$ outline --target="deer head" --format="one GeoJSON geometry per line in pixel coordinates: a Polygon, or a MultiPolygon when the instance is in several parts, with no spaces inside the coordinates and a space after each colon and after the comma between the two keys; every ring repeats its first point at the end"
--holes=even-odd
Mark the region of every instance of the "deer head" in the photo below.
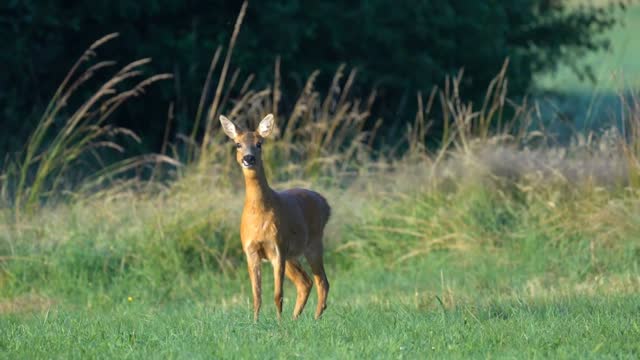
{"type": "Polygon", "coordinates": [[[272,114],[268,114],[261,121],[255,131],[246,131],[230,120],[223,115],[219,117],[223,130],[227,136],[233,140],[237,151],[236,155],[236,159],[244,171],[254,171],[261,168],[262,164],[261,155],[262,141],[270,135],[274,127],[274,118],[272,114]]]}

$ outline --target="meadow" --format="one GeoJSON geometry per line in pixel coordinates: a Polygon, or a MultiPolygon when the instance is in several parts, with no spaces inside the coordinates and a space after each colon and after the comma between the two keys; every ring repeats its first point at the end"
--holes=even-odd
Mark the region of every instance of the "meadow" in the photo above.
{"type": "MultiPolygon", "coordinates": [[[[640,355],[640,183],[640,101],[625,104],[622,130],[612,127],[595,133],[575,133],[568,144],[559,144],[539,124],[535,106],[508,102],[508,82],[502,70],[488,87],[485,103],[469,104],[457,90],[461,78],[450,78],[445,86],[417,99],[419,111],[402,138],[391,144],[372,146],[382,131],[369,111],[374,95],[360,100],[349,93],[356,75],[340,67],[329,90],[315,89],[313,74],[291,110],[279,114],[278,73],[271,89],[241,88],[235,100],[230,100],[219,83],[210,103],[206,95],[195,119],[204,121],[211,136],[168,145],[162,154],[129,158],[83,177],[78,171],[99,153],[95,149],[122,146],[111,135],[135,137],[124,129],[113,129],[106,121],[115,108],[164,76],[145,78],[130,89],[121,89],[124,79],[137,76],[141,62],[128,65],[98,85],[97,96],[73,104],[74,81],[64,82],[21,155],[3,168],[0,189],[0,355],[5,358],[412,358],[424,357],[575,358],[605,357],[636,358],[640,355]],[[306,186],[325,194],[334,210],[326,235],[326,264],[331,287],[327,311],[319,321],[313,320],[314,291],[299,321],[290,319],[296,290],[286,282],[283,321],[275,321],[270,271],[264,266],[263,312],[257,324],[252,322],[250,287],[238,235],[244,185],[230,145],[214,121],[221,108],[234,119],[252,124],[268,112],[275,112],[280,128],[276,138],[265,143],[264,154],[272,187],[306,186]],[[446,125],[437,146],[425,146],[434,115],[446,125]]],[[[78,63],[91,71],[104,71],[103,67],[86,65],[91,55],[78,63]]],[[[69,78],[83,78],[83,70],[72,70],[69,78]]],[[[90,51],[99,53],[100,41],[90,51]]]]}

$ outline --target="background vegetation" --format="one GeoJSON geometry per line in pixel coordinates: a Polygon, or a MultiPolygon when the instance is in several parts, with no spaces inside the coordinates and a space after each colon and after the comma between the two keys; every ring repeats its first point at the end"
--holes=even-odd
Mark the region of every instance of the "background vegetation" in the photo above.
{"type": "MultiPolygon", "coordinates": [[[[567,143],[559,143],[538,104],[509,98],[512,62],[501,64],[483,85],[482,97],[472,103],[465,97],[468,73],[443,78],[439,90],[409,95],[417,109],[395,135],[375,114],[371,95],[347,68],[339,67],[325,86],[313,73],[302,81],[304,90],[289,93],[280,75],[262,86],[253,83],[230,93],[232,73],[222,77],[222,69],[235,67],[226,60],[227,48],[215,58],[212,74],[195,105],[199,127],[211,129],[206,140],[187,131],[178,141],[169,141],[166,129],[178,119],[163,123],[161,155],[144,154],[114,162],[103,161],[105,150],[122,150],[141,136],[115,123],[118,110],[139,108],[142,98],[157,105],[160,87],[171,75],[152,72],[148,60],[112,64],[104,61],[125,37],[111,35],[92,43],[62,81],[33,126],[23,151],[7,159],[0,173],[0,356],[15,358],[87,357],[264,358],[318,357],[323,358],[400,357],[636,357],[640,353],[638,303],[640,281],[640,100],[635,87],[629,87],[619,112],[603,120],[599,132],[573,131],[567,143]],[[279,131],[263,146],[269,179],[274,188],[310,187],[326,195],[334,211],[326,236],[328,275],[332,285],[327,313],[319,322],[312,319],[315,293],[301,319],[277,322],[271,300],[271,271],[264,271],[264,311],[258,324],[252,322],[249,284],[238,238],[238,224],[243,198],[241,173],[233,158],[233,148],[217,128],[215,115],[221,111],[250,126],[268,112],[275,112],[279,131]],[[387,136],[387,146],[376,147],[377,139],[387,136]],[[425,139],[434,139],[439,147],[427,146],[425,139]]],[[[296,289],[286,282],[284,311],[291,313],[296,289]]]]}
{"type": "MultiPolygon", "coordinates": [[[[566,64],[582,76],[592,76],[592,70],[578,60],[590,52],[607,48],[609,39],[600,35],[615,24],[617,3],[579,6],[568,0],[468,1],[406,1],[392,6],[386,1],[320,2],[288,1],[257,1],[249,7],[237,44],[230,76],[237,71],[238,81],[228,90],[236,96],[249,76],[258,89],[273,82],[276,58],[282,70],[281,84],[284,94],[280,107],[290,110],[307,77],[315,70],[320,69],[319,84],[327,87],[333,73],[342,62],[359,70],[358,81],[353,84],[362,96],[375,87],[380,95],[374,111],[390,129],[402,129],[415,112],[414,94],[418,90],[427,91],[464,67],[466,74],[463,89],[469,100],[480,98],[487,83],[500,68],[506,57],[510,58],[509,77],[512,97],[523,95],[531,88],[533,76],[553,70],[560,64],[566,64]]],[[[237,1],[182,1],[170,0],[67,2],[66,1],[4,1],[0,8],[0,61],[8,71],[0,72],[0,124],[4,135],[0,136],[0,151],[18,152],[72,61],[95,39],[116,31],[122,34],[120,40],[102,49],[105,59],[122,61],[150,57],[154,60],[147,69],[153,73],[174,73],[174,80],[148,89],[152,94],[126,106],[111,119],[114,123],[144,135],[141,150],[158,152],[163,141],[168,104],[174,102],[175,119],[170,130],[172,136],[192,133],[199,96],[211,58],[219,45],[226,44],[240,6],[237,1]]]]}

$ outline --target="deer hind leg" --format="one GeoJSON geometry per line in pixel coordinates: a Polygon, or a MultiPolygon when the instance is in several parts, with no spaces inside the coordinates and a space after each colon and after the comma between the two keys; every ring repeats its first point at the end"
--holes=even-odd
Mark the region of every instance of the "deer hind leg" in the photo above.
{"type": "Polygon", "coordinates": [[[272,260],[272,264],[274,273],[274,299],[276,307],[278,320],[280,320],[282,311],[283,295],[283,284],[285,269],[285,262],[282,256],[278,255],[277,258],[272,260]]]}
{"type": "Polygon", "coordinates": [[[322,314],[327,307],[326,302],[328,296],[329,288],[329,283],[324,268],[322,255],[322,251],[311,253],[312,254],[307,254],[306,257],[311,267],[313,274],[314,280],[316,284],[318,297],[318,302],[315,317],[318,320],[322,314]]]}
{"type": "Polygon", "coordinates": [[[257,252],[247,252],[246,254],[249,274],[252,286],[253,299],[254,311],[254,322],[257,322],[258,320],[261,304],[261,276],[260,257],[257,252]]]}
{"type": "Polygon", "coordinates": [[[309,297],[312,285],[312,281],[296,259],[290,259],[286,261],[285,268],[285,275],[295,284],[297,291],[297,295],[296,302],[292,318],[297,319],[303,310],[309,297]]]}

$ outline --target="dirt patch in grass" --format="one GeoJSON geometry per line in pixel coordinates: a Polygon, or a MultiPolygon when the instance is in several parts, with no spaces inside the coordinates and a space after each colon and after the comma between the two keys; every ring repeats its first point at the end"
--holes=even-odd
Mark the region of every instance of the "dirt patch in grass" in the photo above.
{"type": "Polygon", "coordinates": [[[0,315],[37,312],[46,310],[52,307],[55,303],[52,299],[39,295],[29,294],[10,299],[0,299],[0,315]]]}

